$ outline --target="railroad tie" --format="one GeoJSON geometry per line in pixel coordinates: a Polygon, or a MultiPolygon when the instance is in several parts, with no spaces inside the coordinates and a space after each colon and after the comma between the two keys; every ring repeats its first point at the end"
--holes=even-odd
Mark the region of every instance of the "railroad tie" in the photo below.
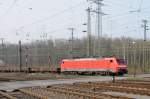
{"type": "Polygon", "coordinates": [[[1,95],[9,99],[17,99],[17,98],[10,95],[4,92],[0,91],[0,95],[1,95]]]}
{"type": "Polygon", "coordinates": [[[115,96],[101,93],[97,92],[85,91],[81,91],[81,89],[76,88],[72,88],[68,87],[70,88],[66,87],[68,88],[64,87],[53,87],[52,89],[52,87],[48,90],[55,91],[58,93],[64,93],[77,95],[81,97],[87,97],[97,99],[102,99],[100,98],[105,99],[103,98],[108,99],[113,99],[111,98],[116,99],[132,99],[134,98],[130,98],[123,96],[115,96]]]}
{"type": "Polygon", "coordinates": [[[40,99],[50,99],[46,96],[43,96],[39,94],[32,92],[32,90],[28,89],[19,89],[19,91],[32,96],[40,99]]]}

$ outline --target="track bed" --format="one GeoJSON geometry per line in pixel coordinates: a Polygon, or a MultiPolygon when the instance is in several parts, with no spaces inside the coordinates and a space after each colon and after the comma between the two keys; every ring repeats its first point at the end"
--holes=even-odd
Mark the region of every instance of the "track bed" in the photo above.
{"type": "Polygon", "coordinates": [[[77,98],[82,99],[142,99],[144,96],[144,99],[149,99],[150,97],[150,83],[146,83],[148,82],[148,80],[144,81],[139,80],[141,81],[136,80],[136,81],[121,80],[119,81],[114,82],[116,83],[108,82],[93,82],[83,83],[65,84],[54,85],[42,87],[34,87],[19,89],[13,92],[6,92],[0,91],[0,99],[79,99],[77,98]]]}

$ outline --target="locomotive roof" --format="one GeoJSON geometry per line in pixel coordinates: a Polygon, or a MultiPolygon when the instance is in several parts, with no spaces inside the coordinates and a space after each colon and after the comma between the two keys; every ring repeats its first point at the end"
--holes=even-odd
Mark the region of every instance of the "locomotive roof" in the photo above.
{"type": "Polygon", "coordinates": [[[75,61],[88,60],[95,60],[104,59],[108,60],[106,59],[111,59],[115,57],[110,57],[112,58],[84,58],[72,59],[63,59],[63,61],[68,61],[72,60],[75,61]]]}

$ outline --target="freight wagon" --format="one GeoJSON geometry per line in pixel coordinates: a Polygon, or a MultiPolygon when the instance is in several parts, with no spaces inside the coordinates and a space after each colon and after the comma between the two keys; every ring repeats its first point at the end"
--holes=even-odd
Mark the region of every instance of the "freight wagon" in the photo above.
{"type": "Polygon", "coordinates": [[[76,73],[85,74],[83,73],[98,74],[104,73],[113,74],[120,74],[122,75],[127,73],[127,67],[126,62],[122,59],[118,59],[114,57],[109,57],[111,58],[89,58],[73,59],[66,59],[62,60],[61,67],[61,72],[64,73],[76,73]]]}

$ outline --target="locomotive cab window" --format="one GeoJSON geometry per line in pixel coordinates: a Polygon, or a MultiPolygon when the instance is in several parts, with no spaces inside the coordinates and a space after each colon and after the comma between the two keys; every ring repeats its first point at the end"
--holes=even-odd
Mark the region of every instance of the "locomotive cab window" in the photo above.
{"type": "Polygon", "coordinates": [[[122,65],[125,65],[126,63],[124,59],[117,59],[117,62],[122,65]]]}

